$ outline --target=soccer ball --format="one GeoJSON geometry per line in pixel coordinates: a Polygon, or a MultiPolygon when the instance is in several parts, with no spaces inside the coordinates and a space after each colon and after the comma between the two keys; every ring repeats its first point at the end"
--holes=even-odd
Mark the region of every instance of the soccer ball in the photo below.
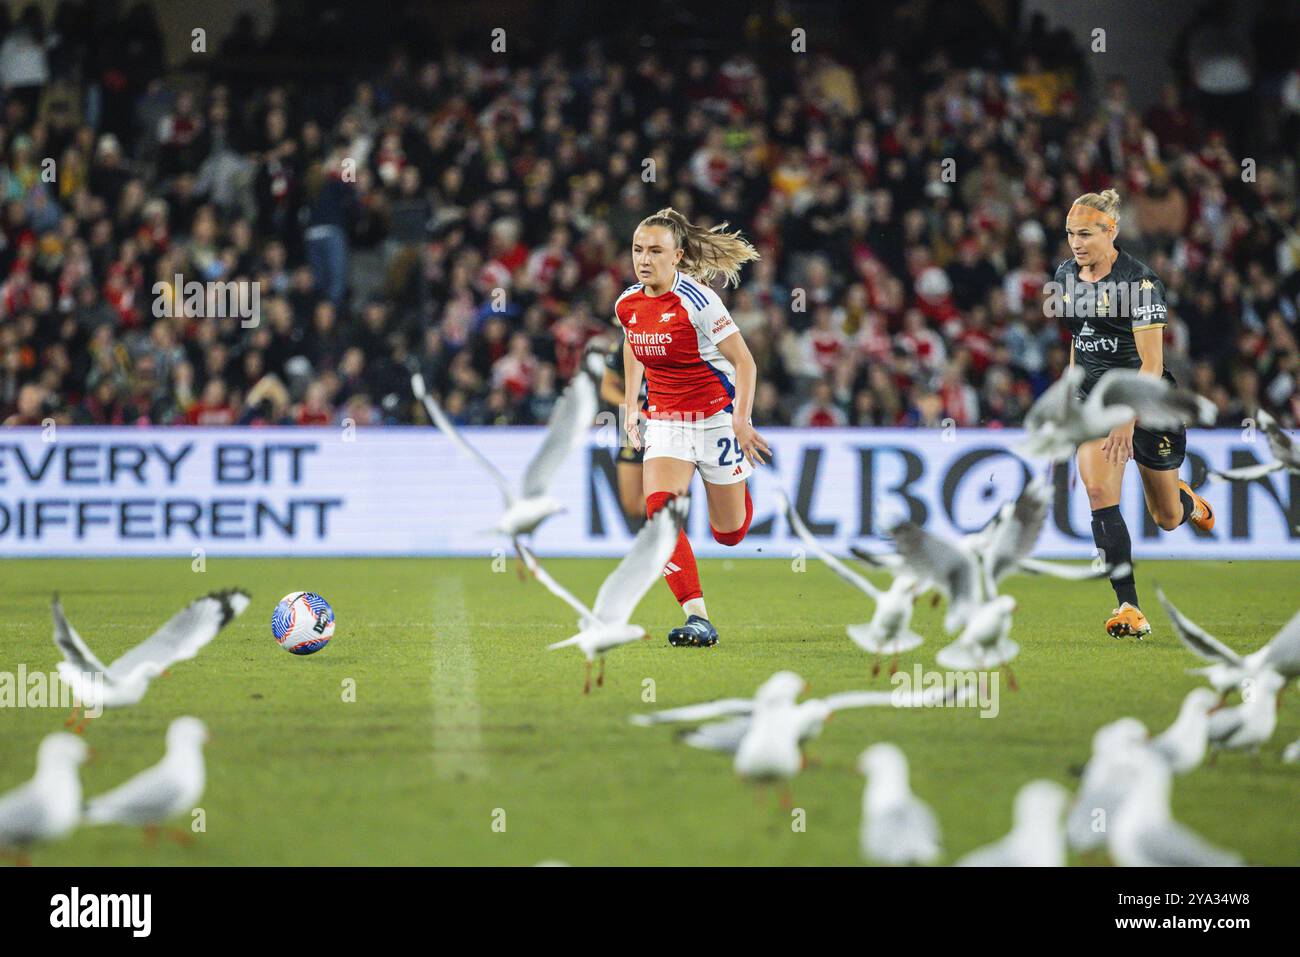
{"type": "Polygon", "coordinates": [[[286,595],[276,606],[272,620],[272,634],[280,647],[296,655],[308,655],[317,652],[328,644],[334,633],[335,619],[333,609],[322,596],[308,592],[296,592],[286,595]]]}

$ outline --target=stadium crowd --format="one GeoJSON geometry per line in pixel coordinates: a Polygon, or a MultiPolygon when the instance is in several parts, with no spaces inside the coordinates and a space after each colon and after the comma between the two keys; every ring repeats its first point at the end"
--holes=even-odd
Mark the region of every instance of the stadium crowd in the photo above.
{"type": "Polygon", "coordinates": [[[0,422],[195,425],[419,421],[407,370],[416,362],[459,423],[542,423],[590,343],[614,336],[612,302],[631,281],[630,236],[641,217],[670,204],[697,221],[741,227],[763,256],[724,297],[759,364],[758,425],[1013,425],[1069,360],[1065,326],[1042,315],[1042,288],[1065,255],[1062,218],[1074,195],[1114,185],[1125,199],[1119,244],[1150,264],[1169,289],[1166,365],[1218,405],[1225,426],[1265,406],[1291,426],[1300,418],[1300,221],[1296,199],[1300,72],[1294,48],[1251,60],[1250,95],[1272,122],[1245,125],[1194,66],[1203,30],[1182,43],[1183,67],[1149,110],[1136,110],[1124,79],[1092,75],[1080,48],[1039,21],[972,59],[972,44],[898,19],[865,56],[791,53],[782,23],[751,22],[729,45],[698,51],[593,42],[515,57],[422,37],[396,25],[373,63],[357,52],[348,71],[267,76],[235,67],[250,62],[311,60],[311,34],[281,24],[261,38],[246,18],[197,66],[166,68],[161,33],[148,3],[109,16],[118,7],[66,0],[48,24],[35,6],[0,18],[0,199],[0,422]],[[175,278],[257,289],[255,322],[188,307],[175,278]],[[766,29],[785,43],[762,48],[766,29]]]}

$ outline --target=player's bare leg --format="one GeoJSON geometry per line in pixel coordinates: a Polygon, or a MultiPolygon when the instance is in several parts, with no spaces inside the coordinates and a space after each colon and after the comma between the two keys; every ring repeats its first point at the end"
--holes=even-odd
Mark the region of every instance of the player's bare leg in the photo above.
{"type": "Polygon", "coordinates": [[[1174,530],[1186,521],[1202,531],[1210,531],[1214,526],[1214,514],[1208,503],[1200,496],[1193,492],[1188,484],[1179,478],[1176,470],[1158,470],[1139,465],[1139,472],[1143,482],[1147,509],[1155,523],[1164,530],[1174,530]]]}
{"type": "MultiPolygon", "coordinates": [[[[1131,540],[1119,507],[1126,462],[1109,462],[1101,448],[1105,440],[1098,439],[1080,445],[1077,455],[1078,474],[1087,492],[1092,513],[1092,529],[1095,542],[1105,561],[1116,564],[1132,563],[1131,540]]],[[[1139,607],[1134,577],[1132,571],[1123,578],[1110,580],[1119,604],[1105,623],[1107,633],[1116,638],[1127,636],[1141,637],[1150,632],[1150,626],[1139,607]]]]}
{"type": "Polygon", "coordinates": [[[645,489],[643,481],[643,464],[619,461],[616,467],[618,490],[620,505],[629,524],[634,526],[645,519],[645,489]]]}

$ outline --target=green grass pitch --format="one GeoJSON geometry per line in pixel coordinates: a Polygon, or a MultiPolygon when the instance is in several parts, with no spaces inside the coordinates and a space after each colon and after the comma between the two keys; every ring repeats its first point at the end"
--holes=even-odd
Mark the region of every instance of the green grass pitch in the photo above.
{"type": "MultiPolygon", "coordinates": [[[[191,847],[146,845],[139,830],[89,827],[33,853],[36,865],[438,864],[529,865],[552,858],[578,865],[859,864],[857,841],[863,781],[854,769],[858,752],[875,741],[894,741],[910,758],[914,788],[940,815],[949,860],[1007,832],[1015,790],[1035,776],[1075,785],[1068,769],[1085,761],[1095,728],[1125,714],[1163,730],[1197,679],[1184,673],[1197,662],[1176,640],[1153,592],[1157,580],[1190,617],[1242,651],[1258,648],[1295,611],[1295,563],[1141,562],[1137,577],[1155,632],[1147,642],[1111,640],[1101,630],[1114,598],[1105,581],[1079,584],[1017,576],[1003,586],[1020,601],[1012,635],[1023,647],[1014,665],[1020,691],[1000,687],[1000,715],[982,719],[974,709],[841,712],[806,749],[812,765],[793,781],[792,796],[806,824],[732,775],[729,758],[681,746],[670,727],[638,728],[626,720],[634,712],[750,693],[772,671],[791,667],[810,681],[812,694],[890,685],[844,634],[844,624],[869,618],[870,604],[814,560],[802,574],[777,560],[701,561],[702,582],[723,642],[713,649],[673,649],[663,636],[681,617],[666,586],[656,585],[633,618],[655,637],[609,654],[606,685],[582,696],[582,658],[575,650],[546,651],[545,644],[571,635],[574,615],[540,586],[484,560],[212,559],[203,574],[192,573],[188,559],[0,561],[0,670],[52,670],[59,657],[50,639],[49,593],[59,589],[71,622],[105,660],[140,639],[191,598],[219,587],[242,586],[253,594],[253,605],[194,660],[176,665],[135,708],[107,712],[84,732],[98,756],[82,770],[87,793],[96,794],[159,757],[168,720],[192,713],[210,725],[205,830],[191,847]],[[283,593],[317,590],[335,607],[339,628],[329,648],[301,659],[279,650],[269,633],[272,608],[283,593]],[[655,705],[642,702],[646,679],[654,680],[655,705]],[[348,678],[355,682],[355,702],[343,701],[348,678]]],[[[1232,753],[1174,783],[1175,816],[1255,864],[1300,864],[1295,813],[1300,767],[1280,764],[1281,748],[1300,735],[1300,700],[1284,695],[1279,728],[1259,760],[1232,753]]],[[[0,793],[29,777],[40,737],[63,726],[64,712],[51,709],[0,710],[0,793]]],[[[579,596],[591,600],[612,560],[553,560],[547,567],[579,596]]],[[[913,625],[927,643],[901,660],[933,669],[942,611],[923,598],[913,625]]]]}

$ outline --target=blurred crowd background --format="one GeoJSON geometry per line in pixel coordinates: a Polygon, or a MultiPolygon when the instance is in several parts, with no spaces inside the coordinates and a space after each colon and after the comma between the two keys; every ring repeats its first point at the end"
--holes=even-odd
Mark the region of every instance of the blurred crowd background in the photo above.
{"type": "Polygon", "coordinates": [[[1166,366],[1217,404],[1226,427],[1264,406],[1292,426],[1300,415],[1300,221],[1296,198],[1300,126],[1300,27],[1295,4],[1263,4],[1246,17],[1227,3],[1206,4],[1170,41],[1170,81],[1160,90],[1133,91],[1120,64],[1012,3],[1002,23],[981,3],[915,1],[807,12],[808,4],[720,4],[698,13],[654,1],[625,16],[567,16],[562,38],[537,19],[445,30],[416,3],[279,3],[269,30],[247,15],[182,58],[168,57],[153,5],[69,1],[0,10],[0,422],[116,424],[404,423],[424,420],[408,384],[415,362],[457,421],[467,424],[542,423],[588,347],[614,337],[612,302],[632,280],[629,240],[639,219],[669,204],[706,225],[729,221],[763,252],[738,289],[720,290],[759,364],[756,425],[1012,426],[1067,363],[1069,339],[1061,322],[1043,318],[1042,287],[1066,255],[1062,216],[1076,194],[1114,186],[1124,197],[1119,244],[1154,268],[1169,290],[1166,366]],[[188,314],[175,280],[258,284],[258,323],[188,314]],[[791,31],[808,21],[807,52],[791,51],[791,31]],[[499,25],[507,52],[491,49],[499,25]]]}

